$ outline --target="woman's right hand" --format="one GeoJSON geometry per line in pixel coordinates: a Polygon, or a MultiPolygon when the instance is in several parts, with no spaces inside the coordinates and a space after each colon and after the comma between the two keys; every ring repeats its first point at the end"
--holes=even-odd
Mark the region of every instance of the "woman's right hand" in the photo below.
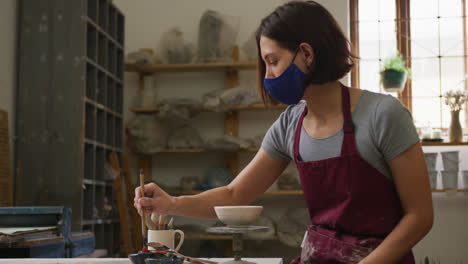
{"type": "Polygon", "coordinates": [[[168,194],[160,188],[157,184],[153,183],[149,183],[144,186],[145,196],[146,197],[142,197],[140,187],[136,187],[135,191],[134,206],[137,210],[141,216],[144,211],[145,215],[149,215],[153,212],[160,215],[165,215],[174,214],[175,201],[175,197],[168,194]]]}

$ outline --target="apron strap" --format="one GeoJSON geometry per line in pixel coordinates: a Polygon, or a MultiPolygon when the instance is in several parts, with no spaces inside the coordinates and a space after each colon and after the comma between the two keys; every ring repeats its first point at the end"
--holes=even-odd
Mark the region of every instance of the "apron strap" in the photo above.
{"type": "Polygon", "coordinates": [[[343,155],[357,152],[355,141],[354,126],[352,119],[351,111],[350,98],[349,89],[341,83],[342,97],[342,108],[344,120],[343,129],[344,135],[341,152],[342,157],[343,155]]]}
{"type": "MultiPolygon", "coordinates": [[[[341,83],[342,99],[342,108],[344,120],[343,130],[344,132],[344,136],[341,151],[341,156],[347,154],[356,153],[357,149],[355,144],[354,125],[352,119],[350,101],[350,96],[348,88],[341,83]]],[[[294,140],[294,155],[295,161],[299,161],[299,149],[300,137],[302,128],[303,120],[307,112],[307,105],[306,105],[298,121],[296,128],[294,140]]]]}

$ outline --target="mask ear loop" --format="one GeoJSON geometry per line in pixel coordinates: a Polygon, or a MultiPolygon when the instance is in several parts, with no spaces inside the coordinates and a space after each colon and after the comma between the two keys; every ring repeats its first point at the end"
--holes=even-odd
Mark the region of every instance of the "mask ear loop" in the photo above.
{"type": "Polygon", "coordinates": [[[295,52],[295,54],[292,60],[291,64],[294,63],[295,59],[296,58],[298,53],[300,49],[300,47],[298,47],[295,52]]]}

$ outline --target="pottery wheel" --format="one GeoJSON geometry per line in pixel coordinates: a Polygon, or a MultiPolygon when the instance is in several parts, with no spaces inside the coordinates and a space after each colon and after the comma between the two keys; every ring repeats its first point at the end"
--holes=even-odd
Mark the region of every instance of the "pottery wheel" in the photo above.
{"type": "Polygon", "coordinates": [[[207,229],[207,232],[212,233],[234,234],[238,233],[241,234],[259,230],[268,229],[268,227],[266,226],[254,226],[238,227],[232,226],[234,227],[228,226],[221,226],[219,227],[211,227],[207,229]]]}
{"type": "Polygon", "coordinates": [[[241,258],[243,247],[243,234],[260,230],[269,229],[265,226],[252,226],[240,227],[223,226],[219,227],[211,227],[206,230],[210,233],[227,234],[233,234],[233,244],[234,260],[223,262],[223,264],[254,264],[256,263],[241,260],[241,258]]]}

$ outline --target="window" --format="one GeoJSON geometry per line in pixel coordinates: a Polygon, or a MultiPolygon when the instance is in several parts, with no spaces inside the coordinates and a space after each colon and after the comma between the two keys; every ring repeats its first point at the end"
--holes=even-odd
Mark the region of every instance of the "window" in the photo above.
{"type": "MultiPolygon", "coordinates": [[[[447,128],[450,122],[450,111],[444,102],[443,94],[449,90],[467,90],[467,74],[466,4],[464,0],[350,0],[351,14],[351,40],[360,59],[356,68],[352,73],[352,84],[366,90],[384,93],[380,83],[379,73],[382,68],[383,60],[388,56],[395,55],[398,49],[412,69],[412,75],[406,86],[405,91],[397,96],[411,110],[417,126],[427,126],[447,128]]],[[[460,114],[462,126],[467,126],[466,111],[460,114]]]]}

